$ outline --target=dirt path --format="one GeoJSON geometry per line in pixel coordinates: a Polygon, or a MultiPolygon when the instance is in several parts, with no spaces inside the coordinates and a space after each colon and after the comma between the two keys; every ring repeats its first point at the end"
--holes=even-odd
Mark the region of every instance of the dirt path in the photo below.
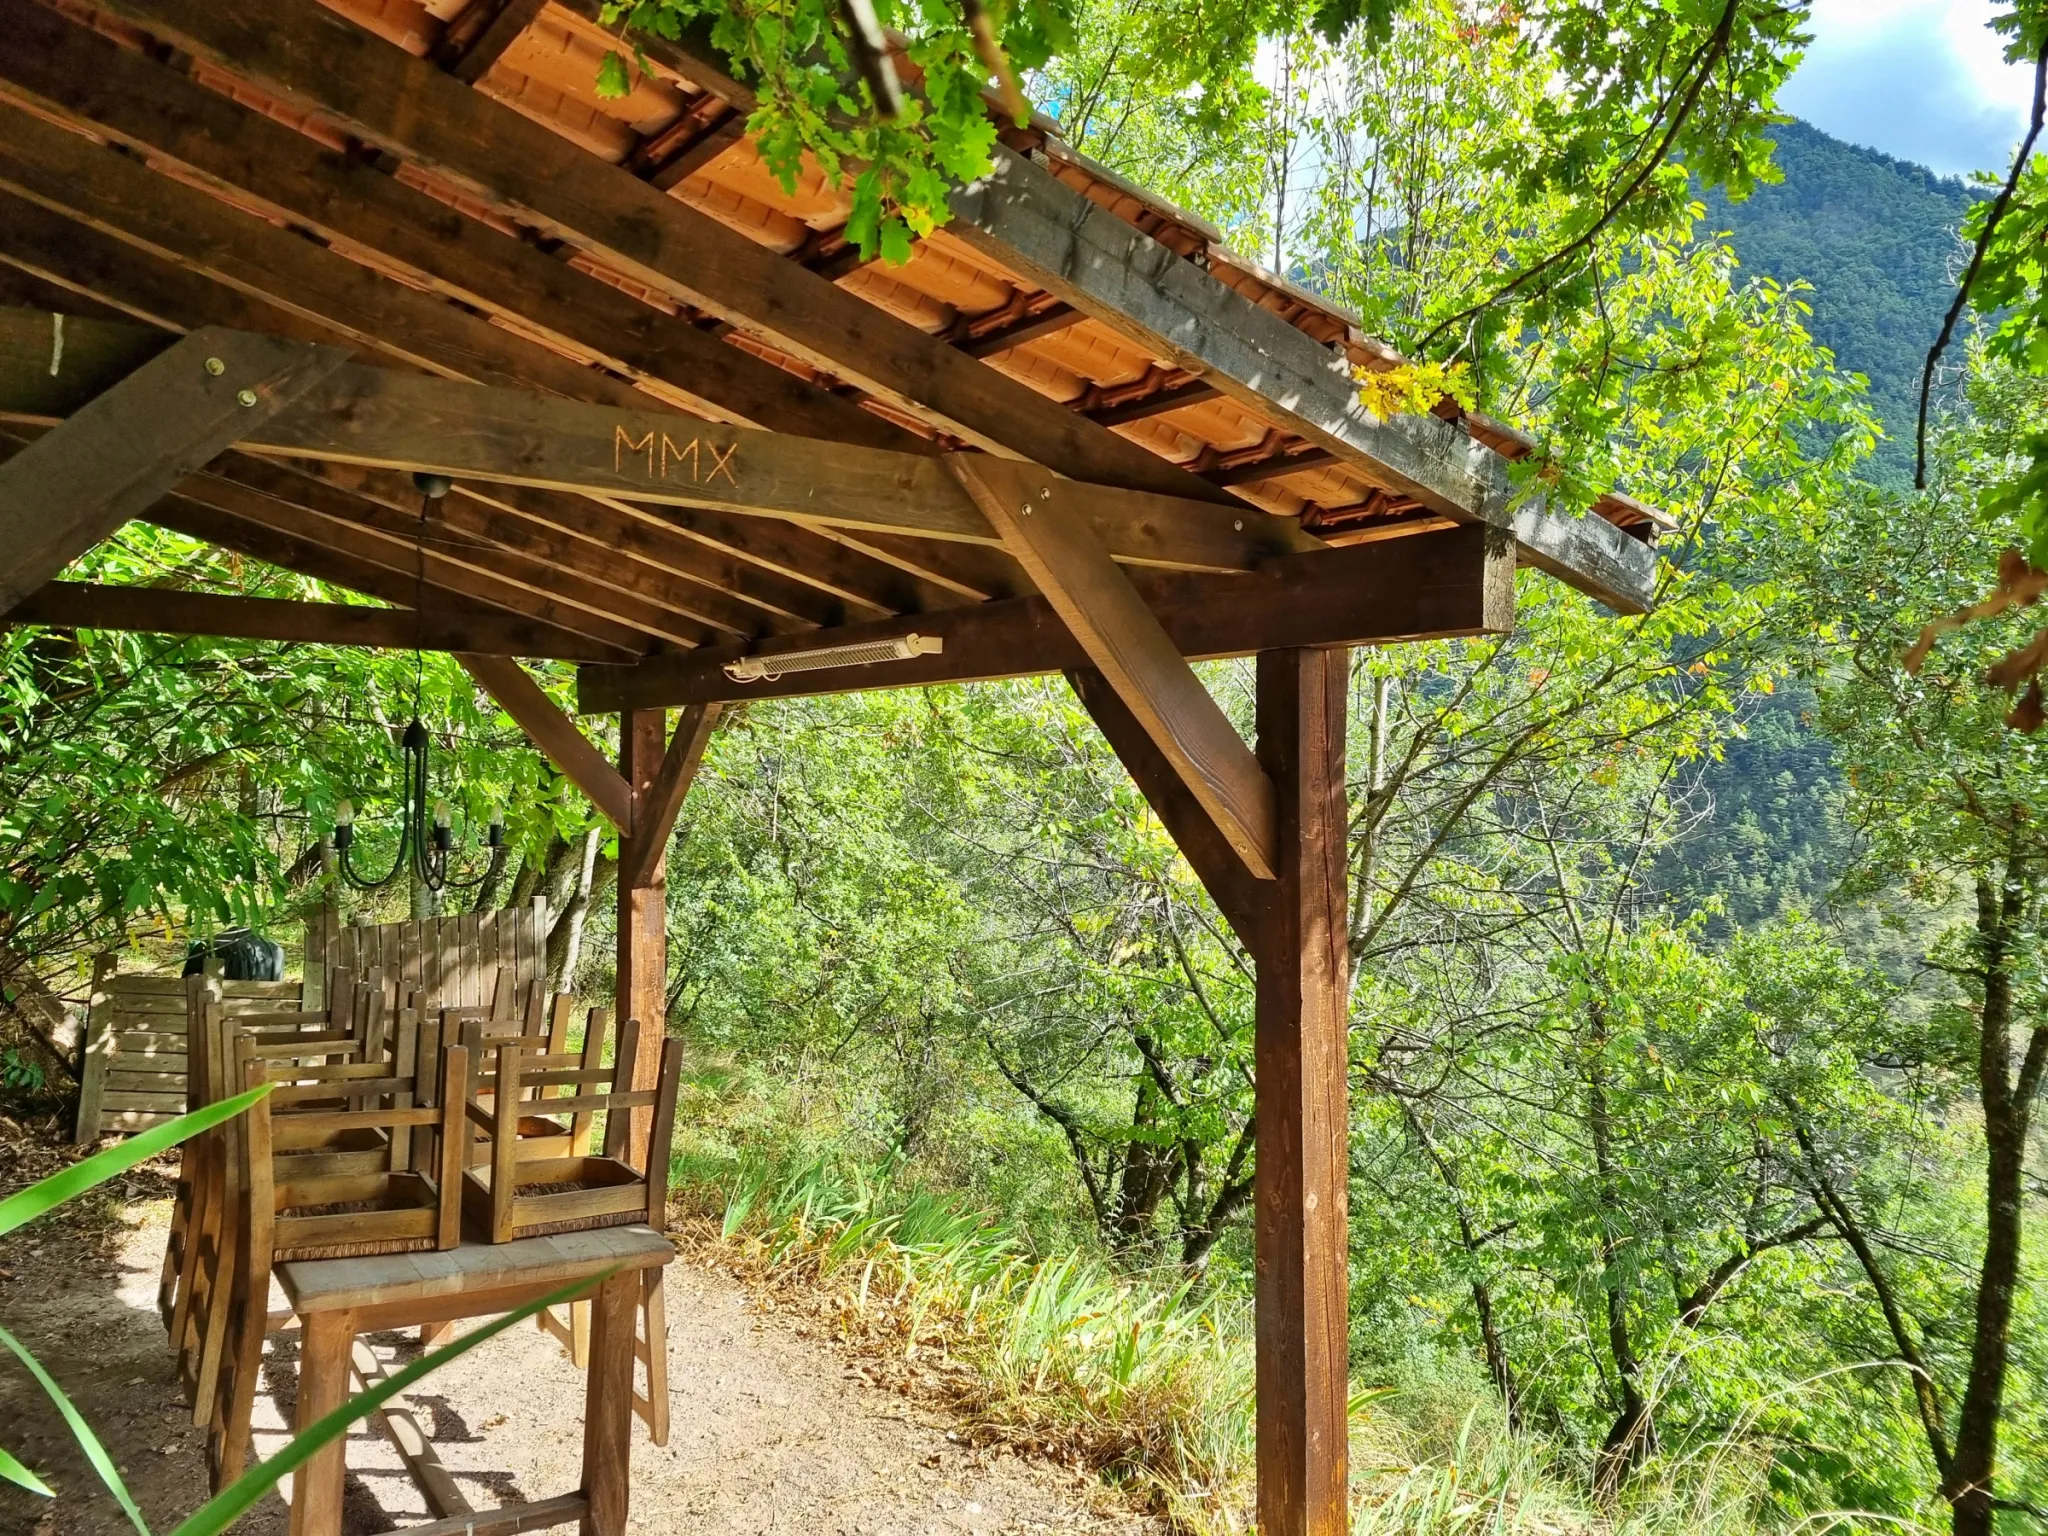
{"type": "MultiPolygon", "coordinates": [[[[668,1279],[673,1420],[670,1445],[656,1449],[635,1422],[632,1531],[638,1536],[761,1536],[952,1536],[956,1533],[1091,1532],[1153,1536],[1153,1524],[1113,1509],[1089,1476],[960,1443],[943,1410],[868,1384],[834,1347],[797,1336],[781,1320],[758,1313],[737,1281],[680,1260],[668,1279]]],[[[205,1499],[203,1444],[177,1394],[154,1298],[169,1202],[146,1198],[127,1207],[134,1226],[100,1247],[63,1227],[19,1235],[0,1262],[0,1320],[45,1362],[107,1444],[153,1527],[162,1532],[205,1499]]],[[[523,1325],[487,1343],[427,1380],[410,1400],[467,1497],[480,1508],[564,1492],[577,1482],[581,1437],[582,1378],[555,1343],[523,1325]]],[[[56,1507],[0,1483],[0,1532],[7,1536],[117,1536],[132,1529],[13,1360],[0,1358],[0,1440],[61,1491],[56,1507]]],[[[356,1536],[427,1518],[391,1447],[371,1430],[350,1438],[347,1531],[356,1536]]],[[[275,1450],[291,1410],[296,1336],[274,1337],[256,1420],[258,1455],[275,1450]]],[[[250,1536],[283,1536],[285,1511],[273,1496],[236,1527],[250,1536]]],[[[411,1345],[392,1334],[372,1338],[383,1359],[410,1358],[411,1345]]]]}

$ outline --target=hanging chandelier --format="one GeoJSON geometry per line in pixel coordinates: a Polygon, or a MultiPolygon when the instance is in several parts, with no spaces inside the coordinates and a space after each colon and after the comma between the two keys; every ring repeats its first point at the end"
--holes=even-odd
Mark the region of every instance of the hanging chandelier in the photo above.
{"type": "MultiPolygon", "coordinates": [[[[431,801],[431,738],[420,718],[424,654],[416,634],[413,713],[401,739],[404,791],[401,805],[399,845],[390,869],[380,877],[369,877],[356,868],[353,857],[355,807],[349,798],[337,802],[333,835],[339,873],[350,886],[365,891],[387,888],[408,871],[429,891],[477,889],[490,877],[490,868],[468,880],[453,878],[448,871],[455,840],[448,803],[441,798],[431,801]]],[[[448,493],[452,483],[444,476],[416,473],[412,479],[423,495],[416,543],[417,573],[415,613],[422,626],[425,600],[424,547],[430,505],[448,493]]],[[[484,846],[491,851],[493,862],[504,845],[505,829],[501,818],[490,822],[484,846]]]]}

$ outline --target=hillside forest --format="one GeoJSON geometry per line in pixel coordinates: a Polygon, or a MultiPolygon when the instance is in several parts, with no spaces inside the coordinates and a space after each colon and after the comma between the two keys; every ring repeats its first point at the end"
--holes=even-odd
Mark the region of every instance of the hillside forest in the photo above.
{"type": "MultiPolygon", "coordinates": [[[[2048,755],[1987,669],[2032,639],[2038,614],[2019,603],[1946,633],[1908,669],[1922,627],[1986,596],[2028,513],[2005,487],[2048,441],[2048,388],[2022,350],[1965,315],[1936,390],[1925,488],[1912,487],[1918,377],[1988,194],[1765,116],[1754,162],[1672,161],[1658,198],[1590,228],[1570,187],[1522,174],[1581,128],[1557,106],[1570,36],[1464,0],[1261,14],[1264,40],[1192,88],[1161,61],[1160,10],[1083,0],[1025,85],[1076,150],[1181,203],[1418,360],[1412,388],[1449,389],[1549,446],[1526,480],[1566,499],[1614,485],[1669,515],[1654,612],[1626,619],[1527,569],[1511,635],[1354,652],[1350,688],[1350,1220],[1354,1499],[1361,1532],[2048,1532],[2048,1154],[2030,1120],[2048,1057],[2048,755]],[[1459,353],[1444,342],[1532,251],[1571,245],[1572,277],[1459,353]]],[[[667,1030],[689,1048],[674,1170],[693,1206],[775,1254],[876,1253],[952,1327],[990,1421],[1025,1425],[1188,1533],[1249,1530],[1252,986],[1249,959],[1061,678],[744,705],[722,721],[670,845],[667,1030]]],[[[508,827],[464,907],[550,900],[552,976],[588,999],[612,994],[614,848],[593,809],[447,657],[13,627],[0,631],[0,1079],[13,1117],[57,1112],[72,1083],[42,1038],[109,948],[169,963],[190,939],[246,923],[291,946],[309,913],[418,915],[425,892],[369,900],[334,887],[320,852],[343,796],[360,804],[359,856],[379,865],[400,791],[395,735],[419,699],[458,828],[508,827]]],[[[84,562],[85,578],[342,600],[317,585],[135,523],[84,562]]],[[[1252,663],[1220,662],[1203,678],[1249,736],[1252,663]]],[[[537,674],[570,704],[569,668],[537,674]]]]}

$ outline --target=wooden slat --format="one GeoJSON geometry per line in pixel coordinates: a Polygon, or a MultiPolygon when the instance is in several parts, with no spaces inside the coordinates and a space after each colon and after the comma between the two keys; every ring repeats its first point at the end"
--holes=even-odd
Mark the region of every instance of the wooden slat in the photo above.
{"type": "MultiPolygon", "coordinates": [[[[66,564],[155,502],[183,477],[344,362],[345,353],[241,333],[207,330],[188,336],[100,394],[58,426],[0,466],[0,545],[9,555],[0,569],[0,615],[56,575],[66,564]]],[[[60,346],[52,319],[48,358],[51,372],[61,372],[60,346]]]]}
{"type": "Polygon", "coordinates": [[[451,614],[431,608],[423,612],[153,588],[53,582],[24,599],[4,618],[6,623],[43,625],[55,628],[188,635],[392,649],[417,649],[576,660],[603,659],[604,647],[550,642],[536,625],[491,616],[451,614]]]}
{"type": "Polygon", "coordinates": [[[552,1529],[558,1526],[581,1522],[589,1510],[589,1501],[581,1491],[480,1512],[466,1513],[406,1527],[407,1536],[513,1536],[517,1533],[552,1529]]]}
{"type": "Polygon", "coordinates": [[[631,831],[634,797],[628,783],[587,740],[576,726],[518,665],[497,657],[461,656],[462,665],[519,724],[549,758],[619,830],[631,831]]]}
{"type": "MultiPolygon", "coordinates": [[[[1274,559],[1251,575],[1225,577],[1131,569],[1130,578],[1183,657],[1212,660],[1282,646],[1361,645],[1507,631],[1513,622],[1514,558],[1510,541],[1483,528],[1463,525],[1366,546],[1274,559]]],[[[587,666],[579,669],[579,709],[585,712],[821,694],[1061,672],[1093,664],[1047,599],[1032,596],[753,645],[745,653],[721,648],[679,657],[653,657],[635,666],[587,666]],[[722,670],[734,657],[895,638],[911,632],[943,638],[943,653],[898,661],[785,675],[778,680],[736,683],[722,670]]]]}
{"type": "Polygon", "coordinates": [[[1090,657],[1254,876],[1271,880],[1276,867],[1277,811],[1271,781],[1157,619],[1082,518],[1068,511],[1066,489],[1042,488],[1033,499],[1017,499],[983,474],[978,463],[963,454],[947,461],[1090,657]]]}

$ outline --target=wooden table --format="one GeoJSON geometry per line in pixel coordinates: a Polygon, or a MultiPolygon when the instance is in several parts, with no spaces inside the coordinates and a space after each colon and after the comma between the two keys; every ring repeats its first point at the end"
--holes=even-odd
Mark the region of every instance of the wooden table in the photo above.
{"type": "MultiPolygon", "coordinates": [[[[498,1244],[467,1244],[448,1251],[292,1262],[278,1266],[278,1276],[303,1329],[296,1427],[305,1428],[347,1400],[352,1346],[357,1334],[506,1313],[573,1282],[616,1269],[591,1295],[591,1327],[581,1488],[574,1493],[504,1509],[457,1516],[410,1528],[405,1536],[499,1536],[579,1519],[581,1536],[624,1536],[627,1516],[636,1312],[644,1271],[669,1264],[675,1251],[667,1239],[643,1224],[545,1236],[498,1244]]],[[[291,1536],[340,1536],[345,1442],[339,1438],[314,1454],[295,1476],[290,1519],[291,1536]]]]}

